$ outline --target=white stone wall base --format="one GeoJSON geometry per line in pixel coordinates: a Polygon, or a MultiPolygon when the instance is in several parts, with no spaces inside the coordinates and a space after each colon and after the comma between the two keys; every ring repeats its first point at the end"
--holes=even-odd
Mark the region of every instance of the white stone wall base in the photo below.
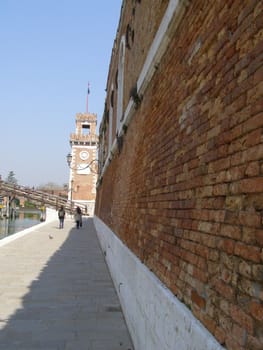
{"type": "Polygon", "coordinates": [[[102,250],[104,254],[117,292],[120,300],[125,318],[128,326],[135,350],[222,350],[224,349],[198,320],[193,315],[190,310],[173,295],[163,284],[121,241],[98,217],[94,216],[94,222],[102,250]]]}

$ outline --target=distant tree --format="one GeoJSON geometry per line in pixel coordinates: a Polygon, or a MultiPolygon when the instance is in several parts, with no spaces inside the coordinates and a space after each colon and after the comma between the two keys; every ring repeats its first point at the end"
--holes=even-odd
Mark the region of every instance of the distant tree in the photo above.
{"type": "Polygon", "coordinates": [[[36,207],[37,206],[33,203],[27,200],[26,200],[24,204],[24,207],[30,209],[35,209],[36,207]]]}
{"type": "Polygon", "coordinates": [[[63,197],[67,197],[68,192],[66,184],[60,185],[57,184],[52,182],[48,182],[48,183],[41,185],[37,187],[37,190],[52,194],[54,194],[63,197]]]}
{"type": "Polygon", "coordinates": [[[15,176],[15,173],[12,171],[10,171],[6,179],[6,182],[13,184],[15,184],[15,186],[18,182],[15,176]]]}
{"type": "Polygon", "coordinates": [[[53,182],[49,182],[45,184],[43,184],[39,186],[38,187],[39,190],[49,190],[47,191],[55,190],[61,188],[61,186],[53,182]]]}

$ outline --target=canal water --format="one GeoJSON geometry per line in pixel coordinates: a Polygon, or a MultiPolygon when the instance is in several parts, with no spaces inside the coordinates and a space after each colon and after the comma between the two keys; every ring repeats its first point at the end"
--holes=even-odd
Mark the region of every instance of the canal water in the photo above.
{"type": "Polygon", "coordinates": [[[20,210],[17,214],[16,218],[12,219],[10,218],[6,218],[0,219],[0,239],[2,239],[8,236],[21,231],[28,228],[38,224],[40,223],[41,213],[41,212],[36,210],[32,211],[24,210],[20,210]]]}

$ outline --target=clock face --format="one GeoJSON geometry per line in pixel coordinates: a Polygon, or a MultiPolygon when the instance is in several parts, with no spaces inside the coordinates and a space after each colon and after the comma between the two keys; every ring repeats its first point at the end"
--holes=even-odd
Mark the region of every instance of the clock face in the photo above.
{"type": "Polygon", "coordinates": [[[86,151],[81,151],[80,154],[80,158],[83,160],[87,160],[89,157],[89,153],[86,151]]]}

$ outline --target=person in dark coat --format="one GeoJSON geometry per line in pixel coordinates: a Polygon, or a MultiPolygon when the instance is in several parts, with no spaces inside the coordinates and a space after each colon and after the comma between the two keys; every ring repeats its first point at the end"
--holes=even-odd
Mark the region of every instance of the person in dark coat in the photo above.
{"type": "Polygon", "coordinates": [[[59,223],[59,227],[61,230],[64,226],[65,212],[65,211],[63,206],[61,206],[58,212],[59,223]]]}
{"type": "Polygon", "coordinates": [[[81,226],[82,228],[82,213],[80,207],[77,207],[75,212],[74,219],[75,217],[76,227],[78,230],[81,226]]]}

